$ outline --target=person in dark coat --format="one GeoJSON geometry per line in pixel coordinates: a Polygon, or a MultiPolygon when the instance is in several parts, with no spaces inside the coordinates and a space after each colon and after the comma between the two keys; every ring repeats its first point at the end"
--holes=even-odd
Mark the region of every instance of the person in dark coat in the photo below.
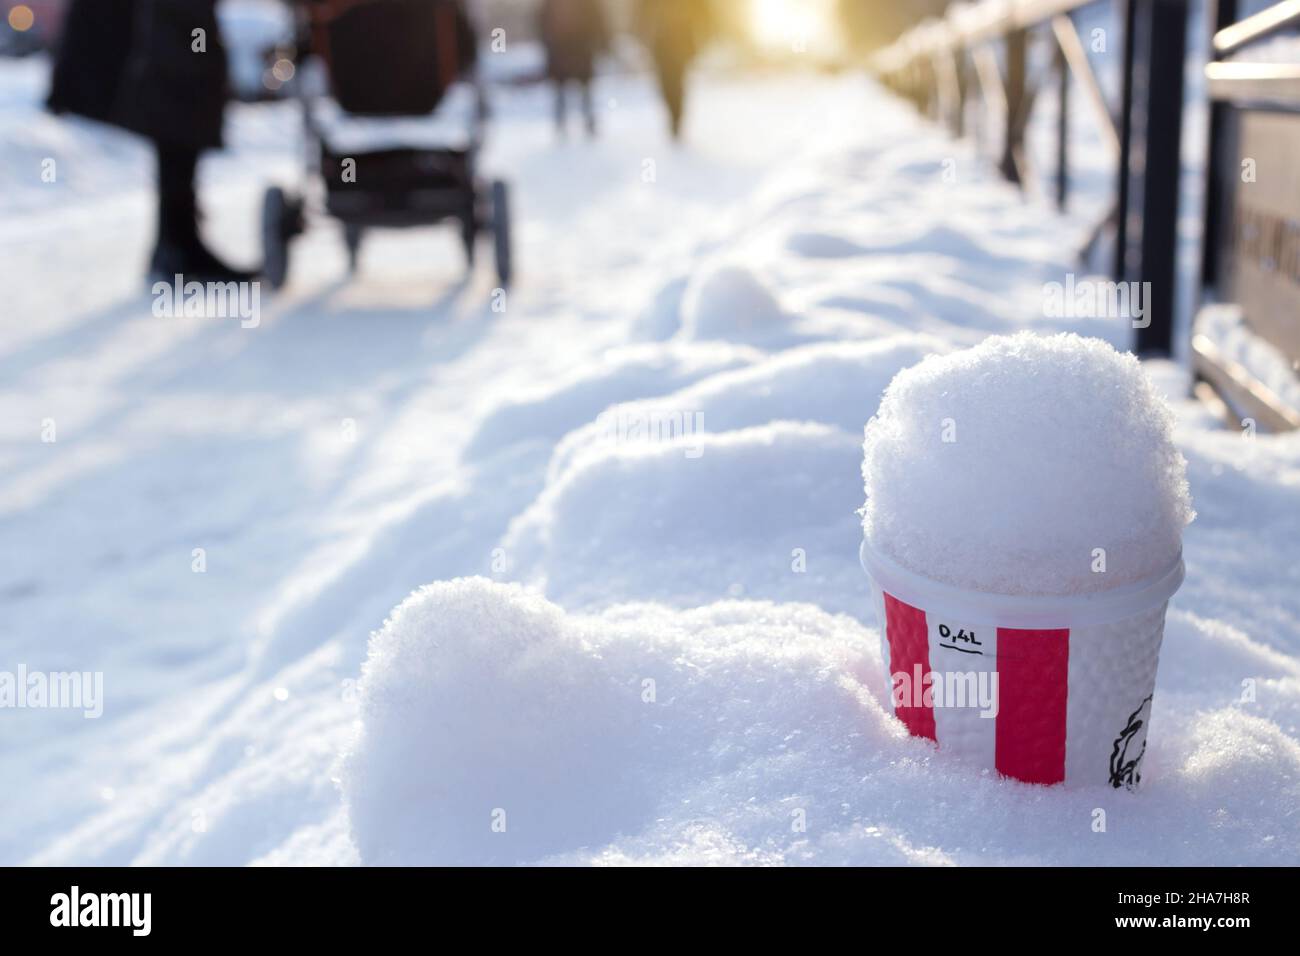
{"type": "Polygon", "coordinates": [[[687,70],[706,39],[711,26],[710,0],[641,0],[637,10],[638,30],[651,54],[660,91],[669,113],[671,133],[674,139],[679,139],[684,115],[687,70]]]}
{"type": "Polygon", "coordinates": [[[151,278],[170,280],[178,273],[202,281],[242,281],[254,275],[229,267],[208,250],[199,237],[195,174],[200,151],[221,146],[223,113],[227,95],[227,63],[215,13],[215,0],[71,0],[54,68],[48,107],[56,113],[73,113],[133,131],[152,142],[157,156],[158,190],[157,239],[150,265],[151,278]]]}
{"type": "Polygon", "coordinates": [[[555,121],[561,136],[566,132],[566,112],[567,88],[570,83],[576,84],[580,93],[581,103],[589,136],[596,133],[596,121],[591,90],[596,58],[609,47],[610,35],[603,0],[542,0],[540,11],[540,32],[547,55],[547,74],[555,89],[555,121]]]}

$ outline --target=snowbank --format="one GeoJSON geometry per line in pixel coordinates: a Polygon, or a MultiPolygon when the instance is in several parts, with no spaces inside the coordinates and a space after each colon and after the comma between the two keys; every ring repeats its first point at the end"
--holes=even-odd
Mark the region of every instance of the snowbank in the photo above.
{"type": "Polygon", "coordinates": [[[1200,310],[1197,315],[1195,333],[1207,335],[1226,359],[1241,365],[1271,392],[1283,406],[1300,416],[1300,367],[1282,351],[1250,329],[1239,305],[1215,304],[1200,310]]]}
{"type": "Polygon", "coordinates": [[[896,333],[873,340],[804,345],[777,352],[744,367],[711,375],[695,384],[661,397],[613,405],[587,424],[573,430],[559,442],[548,471],[554,481],[578,455],[603,443],[626,439],[627,428],[618,429],[619,422],[649,421],[656,415],[678,413],[697,421],[704,432],[715,433],[755,426],[774,421],[818,422],[855,434],[861,426],[859,408],[876,408],[886,386],[898,371],[930,355],[948,352],[949,345],[935,336],[896,333]]]}
{"type": "Polygon", "coordinates": [[[501,545],[517,578],[546,587],[548,595],[569,607],[632,599],[655,599],[687,607],[720,595],[803,601],[817,588],[818,602],[831,610],[848,611],[861,606],[861,581],[854,554],[859,408],[874,407],[896,371],[948,346],[931,336],[897,335],[880,341],[809,345],[788,350],[738,369],[720,372],[666,396],[611,406],[559,442],[549,465],[547,483],[533,504],[514,521],[501,545]]]}
{"type": "MultiPolygon", "coordinates": [[[[769,863],[892,864],[1012,863],[1039,860],[1084,864],[1149,862],[1152,846],[1171,864],[1226,857],[1242,863],[1278,861],[1295,849],[1294,828],[1279,831],[1270,820],[1272,801],[1294,801],[1300,749],[1272,720],[1223,707],[1186,722],[1181,695],[1154,715],[1165,741],[1148,759],[1157,764],[1142,795],[1102,788],[1068,791],[1017,784],[947,761],[925,741],[908,737],[881,704],[885,694],[874,634],[854,620],[797,603],[721,602],[678,613],[657,605],[621,605],[595,615],[569,614],[535,594],[478,578],[432,584],[405,601],[373,639],[361,686],[361,730],[345,761],[344,785],[353,835],[363,863],[769,863]],[[1093,832],[1097,807],[1106,811],[1106,832],[1093,832]]],[[[1176,619],[1177,645],[1209,643],[1204,624],[1176,619]]],[[[1280,668],[1296,683],[1294,662],[1272,660],[1280,668]]]]}
{"type": "Polygon", "coordinates": [[[608,443],[578,457],[559,479],[547,485],[533,505],[513,523],[501,545],[521,579],[546,587],[547,594],[569,606],[609,603],[614,600],[656,599],[687,607],[720,595],[799,599],[799,595],[835,582],[823,596],[827,606],[842,610],[860,602],[858,574],[852,558],[858,444],[849,433],[818,424],[777,423],[759,427],[664,441],[608,443]]]}
{"type": "Polygon", "coordinates": [[[775,294],[750,269],[737,265],[723,265],[704,269],[686,288],[682,302],[682,337],[697,340],[720,339],[745,342],[772,347],[789,346],[800,339],[792,328],[795,318],[782,307],[775,294]]]}
{"type": "Polygon", "coordinates": [[[758,350],[722,343],[686,344],[667,346],[634,346],[610,350],[590,367],[581,368],[528,394],[515,396],[485,417],[465,454],[473,459],[522,442],[539,441],[549,446],[589,421],[593,413],[616,403],[672,391],[705,377],[752,363],[763,356],[758,350]]]}
{"type": "MultiPolygon", "coordinates": [[[[362,733],[345,764],[345,787],[354,835],[364,863],[523,863],[584,846],[603,846],[622,834],[639,832],[665,810],[665,785],[700,793],[688,815],[705,814],[725,801],[708,792],[715,779],[754,771],[754,761],[810,770],[846,748],[867,757],[866,740],[888,741],[897,733],[852,673],[870,662],[866,630],[809,607],[722,603],[680,615],[652,606],[616,608],[599,617],[567,616],[558,607],[520,588],[465,578],[424,588],[398,608],[372,643],[361,686],[362,733]]],[[[786,829],[790,814],[781,799],[752,809],[778,829],[786,829]]]]}

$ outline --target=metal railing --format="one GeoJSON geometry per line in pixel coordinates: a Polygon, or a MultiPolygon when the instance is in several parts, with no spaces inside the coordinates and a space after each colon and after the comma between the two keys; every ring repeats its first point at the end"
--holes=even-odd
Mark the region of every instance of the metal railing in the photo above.
{"type": "MultiPolygon", "coordinates": [[[[1237,0],[1221,0],[1211,5],[1212,57],[1205,70],[1210,105],[1201,276],[1202,309],[1232,304],[1249,338],[1267,343],[1300,370],[1300,179],[1294,171],[1300,159],[1300,63],[1226,59],[1300,25],[1300,0],[1286,0],[1239,21],[1237,0]]],[[[1231,419],[1248,416],[1273,430],[1300,428],[1300,413],[1218,342],[1194,328],[1191,350],[1198,391],[1205,395],[1210,387],[1231,406],[1231,419]]]]}
{"type": "MultiPolygon", "coordinates": [[[[1186,0],[985,0],[951,6],[943,18],[922,22],[876,56],[872,68],[885,83],[960,136],[965,134],[967,104],[975,90],[1000,129],[998,166],[1009,180],[1033,189],[1038,181],[1025,148],[1026,125],[1037,95],[1052,87],[1057,98],[1055,199],[1064,208],[1070,186],[1069,118],[1071,89],[1079,90],[1116,175],[1112,204],[1082,252],[1088,254],[1107,230],[1114,236],[1114,280],[1149,282],[1148,326],[1136,330],[1134,347],[1139,354],[1169,354],[1173,346],[1184,74],[1188,16],[1186,0]],[[1073,18],[1080,8],[1112,4],[1123,35],[1118,103],[1107,102],[1073,18]],[[1051,59],[1029,57],[1032,42],[1052,44],[1051,59]]],[[[1240,20],[1238,0],[1207,0],[1211,56],[1204,70],[1209,109],[1199,295],[1201,308],[1235,309],[1249,341],[1271,345],[1293,369],[1300,369],[1300,179],[1295,172],[1300,156],[1300,63],[1231,58],[1300,25],[1300,0],[1284,0],[1240,20]],[[1267,181],[1246,176],[1258,161],[1269,166],[1267,181]]],[[[1272,429],[1300,428],[1300,413],[1211,336],[1195,331],[1190,345],[1197,392],[1218,402],[1230,418],[1247,415],[1272,429]]]]}
{"type": "Polygon", "coordinates": [[[1136,329],[1135,350],[1141,354],[1170,354],[1173,345],[1180,154],[1183,104],[1183,66],[1187,27],[1186,0],[985,0],[972,4],[954,4],[943,18],[922,22],[874,58],[872,68],[885,83],[963,136],[966,108],[973,87],[977,87],[986,110],[1000,119],[999,167],[1006,178],[1030,189],[1037,183],[1025,142],[1026,127],[1037,96],[1051,86],[1057,98],[1055,200],[1064,209],[1069,193],[1069,123],[1071,80],[1077,85],[1116,173],[1113,203],[1082,251],[1089,254],[1107,230],[1114,236],[1114,280],[1149,282],[1147,324],[1136,329]],[[1113,3],[1122,25],[1121,93],[1117,105],[1108,104],[1072,16],[1080,8],[1113,3]],[[1031,63],[1031,43],[1050,42],[1054,53],[1045,66],[1031,63]]]}

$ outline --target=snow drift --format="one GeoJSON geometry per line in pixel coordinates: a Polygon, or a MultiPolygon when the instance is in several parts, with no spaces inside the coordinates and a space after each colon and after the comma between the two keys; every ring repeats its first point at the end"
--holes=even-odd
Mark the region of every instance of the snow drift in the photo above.
{"type": "MultiPolygon", "coordinates": [[[[798,603],[721,602],[681,612],[646,603],[611,607],[598,614],[569,614],[534,593],[477,578],[434,584],[409,597],[373,639],[361,686],[361,726],[343,766],[351,832],[363,863],[766,863],[897,864],[1010,863],[1037,860],[1048,846],[1059,863],[1141,865],[1158,845],[1166,862],[1183,863],[1230,854],[1237,862],[1268,862],[1295,849],[1259,811],[1268,801],[1295,797],[1300,750],[1271,720],[1221,708],[1189,721],[1160,719],[1166,740],[1150,758],[1160,766],[1141,796],[1100,787],[1068,792],[1015,783],[950,761],[889,716],[874,633],[850,618],[798,603]],[[1094,832],[1097,808],[1105,810],[1106,832],[1094,832]]],[[[1200,625],[1182,622],[1177,642],[1204,645],[1209,637],[1200,625]]]]}
{"type": "MultiPolygon", "coordinates": [[[[867,739],[888,740],[898,734],[853,674],[870,660],[864,628],[809,607],[722,603],[678,615],[655,606],[622,606],[598,616],[570,616],[534,594],[481,579],[461,579],[424,588],[401,605],[373,641],[361,684],[362,733],[346,763],[345,784],[353,832],[363,861],[377,863],[522,863],[583,846],[604,846],[623,833],[637,833],[663,813],[711,814],[731,802],[737,782],[769,764],[787,780],[849,750],[867,758],[867,739]],[[682,808],[663,802],[664,785],[683,788],[682,808]]],[[[788,828],[792,795],[748,810],[778,831],[788,828]]]]}

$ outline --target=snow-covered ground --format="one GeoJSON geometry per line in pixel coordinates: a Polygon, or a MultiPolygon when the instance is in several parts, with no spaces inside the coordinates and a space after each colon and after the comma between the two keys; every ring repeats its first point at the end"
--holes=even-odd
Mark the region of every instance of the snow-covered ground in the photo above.
{"type": "MultiPolygon", "coordinates": [[[[368,239],[359,277],[348,281],[339,229],[322,223],[298,244],[289,287],[265,304],[257,329],[229,320],[155,318],[139,277],[151,233],[146,153],[130,139],[39,114],[44,64],[29,60],[0,73],[0,252],[6,292],[0,327],[0,670],[104,672],[104,712],[0,709],[0,862],[197,864],[410,862],[1297,863],[1300,852],[1300,439],[1226,431],[1187,398],[1185,374],[1171,363],[1148,366],[1174,407],[1197,515],[1184,537],[1188,579],[1171,604],[1141,791],[1037,789],[954,764],[891,717],[866,581],[859,567],[862,431],[892,375],[924,357],[1024,327],[1128,340],[1124,320],[1047,317],[1043,284],[1063,281],[1090,223],[1023,200],[972,154],[858,76],[701,76],[682,148],[669,146],[645,78],[608,78],[600,88],[602,138],[555,143],[544,90],[500,90],[487,167],[514,183],[520,277],[499,311],[486,267],[465,280],[451,233],[407,232],[368,239]],[[647,441],[636,426],[649,420],[702,427],[647,441]],[[1107,809],[1107,832],[1093,832],[1094,808],[1107,809]],[[47,157],[57,160],[57,182],[40,180],[47,157]]],[[[230,258],[252,260],[263,184],[295,177],[292,106],[234,108],[231,149],[203,165],[209,234],[230,258]]]]}

